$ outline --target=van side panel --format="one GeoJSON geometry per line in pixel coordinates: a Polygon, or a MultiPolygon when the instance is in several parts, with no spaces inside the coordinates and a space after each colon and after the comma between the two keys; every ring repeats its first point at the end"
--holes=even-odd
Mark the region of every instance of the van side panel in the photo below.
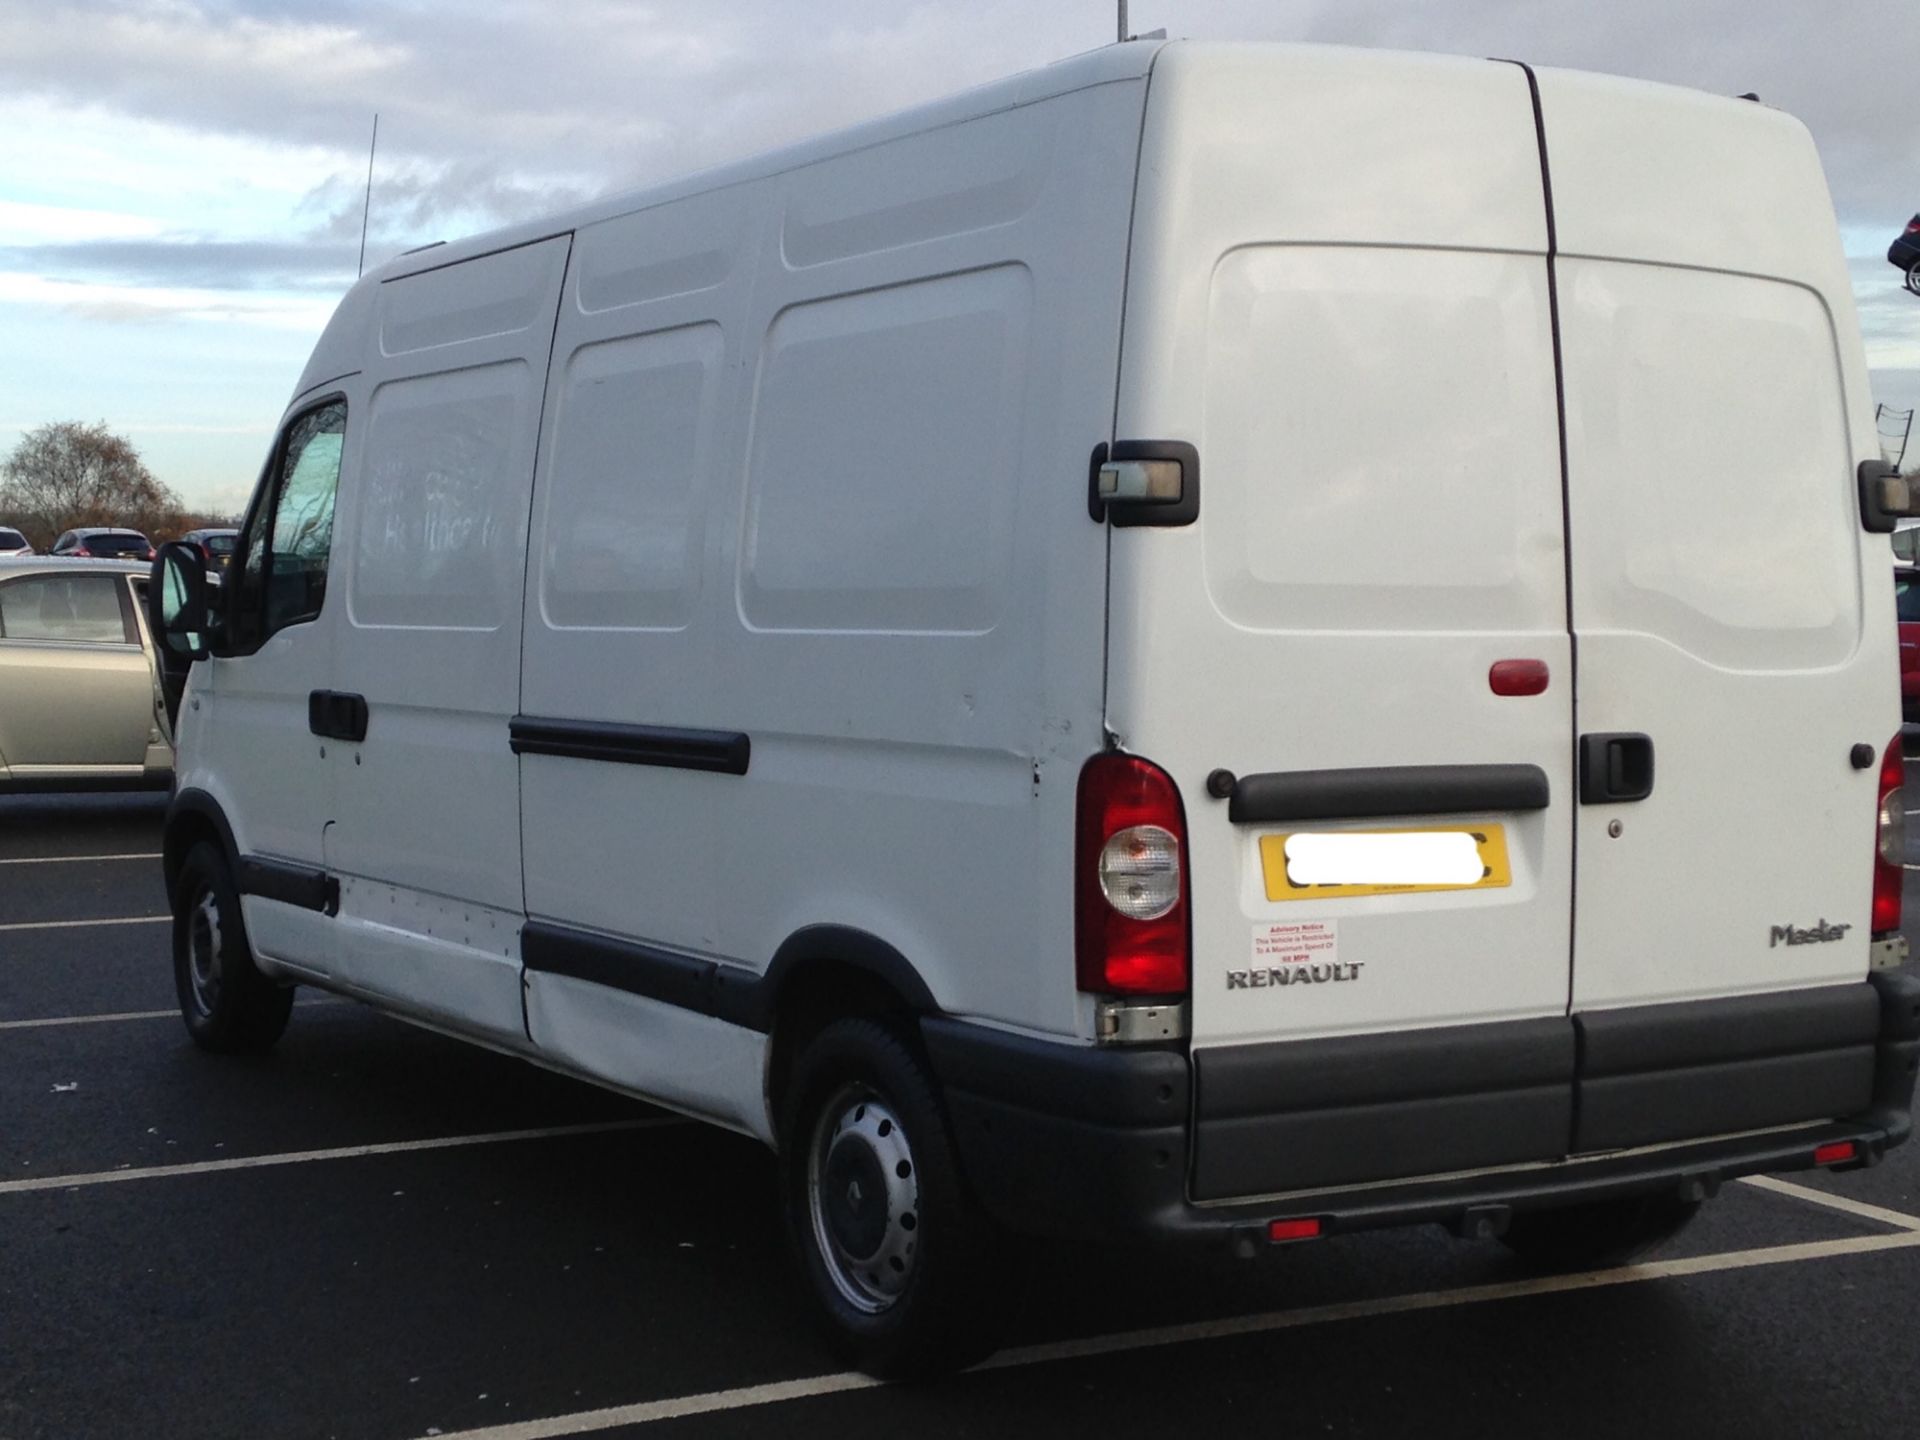
{"type": "Polygon", "coordinates": [[[325,838],[325,865],[340,877],[341,978],[459,1027],[510,1038],[523,1037],[517,940],[501,921],[522,911],[518,767],[507,738],[519,691],[520,618],[530,493],[549,347],[570,242],[565,235],[385,283],[377,300],[360,413],[363,464],[343,480],[334,546],[345,621],[329,689],[364,696],[369,719],[363,744],[335,746],[335,819],[325,838]]]}
{"type": "Polygon", "coordinates": [[[724,797],[727,872],[775,880],[740,888],[722,914],[722,948],[758,964],[807,923],[837,923],[878,936],[913,963],[943,1010],[1061,1034],[1083,1029],[1072,966],[1072,814],[1080,764],[1099,747],[1106,558],[1103,534],[1085,518],[1088,455],[1110,435],[1128,224],[1144,84],[1105,84],[889,147],[813,165],[782,178],[780,240],[764,252],[754,295],[755,389],[732,571],[736,617],[720,668],[727,711],[756,736],[755,779],[724,797]]]}
{"type": "MultiPolygon", "coordinates": [[[[750,979],[797,930],[827,924],[867,933],[908,959],[942,1008],[1070,1034],[1081,1025],[1073,985],[1070,862],[1078,764],[1099,746],[1105,539],[1085,514],[1088,454],[1110,434],[1127,227],[1143,86],[1138,80],[1106,84],[898,138],[745,185],[585,228],[560,325],[526,618],[525,713],[734,737],[745,772],[524,755],[529,914],[708,961],[750,979]]],[[[529,973],[535,1040],[571,1047],[593,987],[529,973]]]]}
{"type": "MultiPolygon", "coordinates": [[[[530,554],[520,709],[525,716],[648,726],[711,728],[728,722],[714,702],[713,648],[725,615],[717,542],[731,521],[729,441],[745,399],[744,334],[753,258],[765,227],[766,188],[748,185],[602,222],[581,231],[559,318],[530,554]]],[[[718,792],[738,779],[694,770],[525,753],[520,759],[529,915],[702,954],[714,953],[721,877],[710,815],[718,792]]]]}

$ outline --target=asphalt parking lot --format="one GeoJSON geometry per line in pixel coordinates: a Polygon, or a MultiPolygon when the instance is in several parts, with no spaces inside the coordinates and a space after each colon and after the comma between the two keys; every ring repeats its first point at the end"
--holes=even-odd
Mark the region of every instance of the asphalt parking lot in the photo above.
{"type": "MultiPolygon", "coordinates": [[[[446,1437],[872,1435],[931,1437],[1061,1435],[1912,1435],[1920,1409],[1920,1145],[1898,1150],[1873,1172],[1730,1185],[1693,1228],[1647,1265],[1583,1276],[1529,1277],[1499,1247],[1425,1231],[1336,1238],[1244,1265],[1035,1247],[1015,1257],[1023,1292],[1009,1298],[1010,1348],[986,1368],[926,1387],[881,1387],[839,1370],[808,1325],[785,1269],[769,1157],[753,1144],[329,999],[302,997],[285,1041],[266,1059],[215,1059],[193,1049],[174,1009],[158,852],[163,797],[0,798],[0,1437],[446,1437]]],[[[1909,869],[1909,935],[1920,929],[1920,857],[1909,869]]]]}

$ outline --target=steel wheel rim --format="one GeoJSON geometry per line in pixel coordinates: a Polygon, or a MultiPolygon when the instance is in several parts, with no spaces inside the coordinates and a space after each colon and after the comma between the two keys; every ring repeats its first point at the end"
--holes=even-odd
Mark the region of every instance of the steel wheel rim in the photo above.
{"type": "Polygon", "coordinates": [[[816,1249],[837,1292],[851,1307],[868,1316],[883,1313],[898,1302],[912,1280],[917,1254],[920,1215],[917,1168],[906,1132],[886,1100],[866,1085],[846,1085],[821,1109],[808,1147],[807,1202],[816,1249]]]}
{"type": "Polygon", "coordinates": [[[189,982],[193,1003],[201,1016],[212,1016],[218,1003],[221,986],[221,922],[217,900],[210,889],[201,889],[188,915],[187,937],[189,982]]]}
{"type": "Polygon", "coordinates": [[[1908,270],[1905,278],[1907,289],[1916,294],[1920,294],[1920,262],[1916,262],[1908,270]]]}

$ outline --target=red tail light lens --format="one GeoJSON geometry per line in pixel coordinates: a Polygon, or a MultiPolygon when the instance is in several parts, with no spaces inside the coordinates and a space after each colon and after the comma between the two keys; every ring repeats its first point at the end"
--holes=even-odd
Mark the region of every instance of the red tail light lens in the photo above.
{"type": "Polygon", "coordinates": [[[1089,993],[1152,995],[1184,994],[1189,984],[1190,921],[1187,847],[1183,807],[1175,783],[1158,767],[1135,757],[1105,752],[1086,764],[1079,780],[1076,837],[1076,967],[1078,988],[1089,993]]]}
{"type": "Polygon", "coordinates": [[[1902,917],[1902,890],[1906,824],[1902,786],[1904,765],[1901,739],[1897,735],[1887,748],[1879,776],[1879,800],[1870,929],[1877,934],[1899,931],[1902,917]]]}
{"type": "Polygon", "coordinates": [[[1906,228],[1906,233],[1911,234],[1916,233],[1920,233],[1920,215],[1916,215],[1908,224],[1906,228]]]}
{"type": "Polygon", "coordinates": [[[91,558],[91,551],[84,546],[77,546],[69,553],[73,556],[91,558]]]}

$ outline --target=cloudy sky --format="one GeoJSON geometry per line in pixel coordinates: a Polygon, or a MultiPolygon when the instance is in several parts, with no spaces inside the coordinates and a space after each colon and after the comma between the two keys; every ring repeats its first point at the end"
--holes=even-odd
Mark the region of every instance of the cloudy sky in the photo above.
{"type": "MultiPolygon", "coordinates": [[[[103,420],[133,439],[158,475],[194,504],[238,510],[312,341],[356,271],[369,126],[381,114],[367,260],[725,161],[1079,52],[1113,38],[1114,0],[806,0],[330,0],[0,0],[0,453],[50,419],[103,420]]],[[[1905,407],[1920,401],[1920,308],[1883,257],[1889,240],[1920,207],[1920,5],[1891,0],[1132,0],[1131,28],[1198,37],[1289,39],[1504,56],[1667,81],[1721,93],[1755,92],[1806,120],[1819,143],[1841,220],[1879,400],[1905,407]]]]}

